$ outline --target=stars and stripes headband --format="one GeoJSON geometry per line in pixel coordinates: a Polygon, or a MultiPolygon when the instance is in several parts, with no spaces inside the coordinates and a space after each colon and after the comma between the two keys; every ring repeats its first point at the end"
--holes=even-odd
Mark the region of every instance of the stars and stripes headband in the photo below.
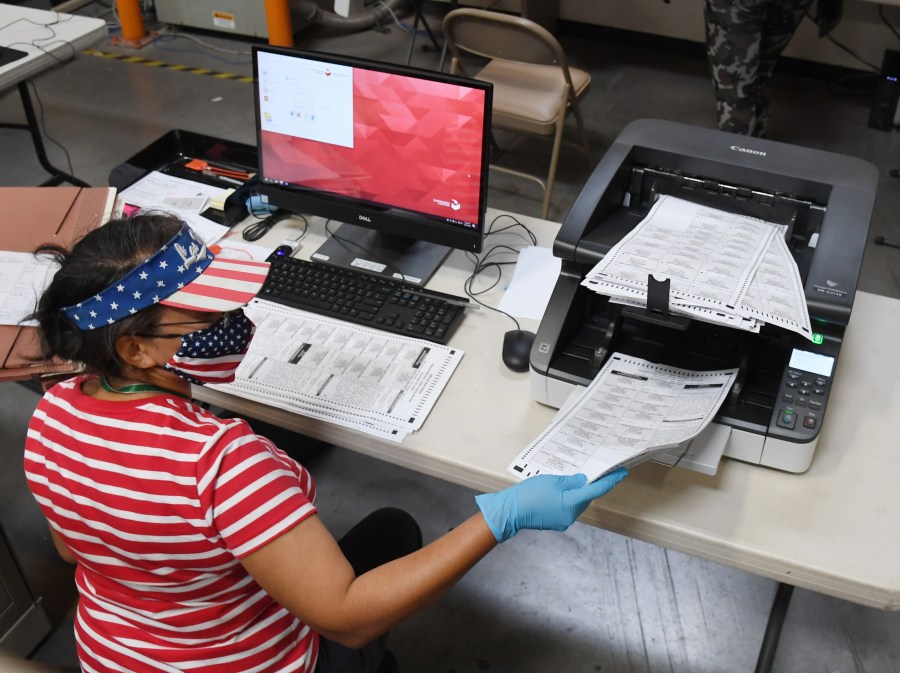
{"type": "Polygon", "coordinates": [[[217,258],[184,222],[180,231],[157,252],[99,293],[77,304],[63,308],[61,312],[72,320],[80,331],[87,331],[107,326],[158,303],[182,309],[213,312],[224,312],[239,308],[254,298],[264,283],[269,269],[270,263],[217,258]]]}

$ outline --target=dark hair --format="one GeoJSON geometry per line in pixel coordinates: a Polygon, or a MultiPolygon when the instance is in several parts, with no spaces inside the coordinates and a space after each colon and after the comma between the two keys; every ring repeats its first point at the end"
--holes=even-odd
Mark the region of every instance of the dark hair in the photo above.
{"type": "Polygon", "coordinates": [[[155,305],[107,326],[88,331],[80,331],[73,321],[62,313],[61,309],[81,302],[100,292],[158,251],[180,230],[182,220],[168,213],[143,211],[130,217],[112,220],[87,234],[68,251],[57,245],[42,245],[34,254],[53,257],[60,265],[51,282],[39,300],[35,311],[29,318],[38,322],[41,358],[56,358],[83,363],[87,370],[105,376],[122,376],[122,364],[115,347],[117,339],[122,336],[153,330],[158,319],[159,305],[155,305]]]}

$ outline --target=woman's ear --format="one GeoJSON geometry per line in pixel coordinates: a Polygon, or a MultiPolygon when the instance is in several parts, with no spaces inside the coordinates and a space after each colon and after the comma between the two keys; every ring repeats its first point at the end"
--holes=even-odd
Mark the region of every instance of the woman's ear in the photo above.
{"type": "Polygon", "coordinates": [[[139,336],[131,335],[124,335],[117,338],[115,345],[117,353],[124,364],[135,369],[147,369],[158,366],[150,351],[150,340],[139,336]]]}

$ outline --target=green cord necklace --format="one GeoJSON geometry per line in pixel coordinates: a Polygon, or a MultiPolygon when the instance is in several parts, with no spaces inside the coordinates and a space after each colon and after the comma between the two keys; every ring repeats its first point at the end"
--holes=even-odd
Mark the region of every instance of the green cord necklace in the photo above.
{"type": "Polygon", "coordinates": [[[100,377],[100,385],[105,391],[120,394],[130,394],[144,392],[159,392],[174,395],[190,400],[191,398],[182,394],[151,384],[141,383],[135,384],[131,384],[118,388],[111,385],[105,377],[100,377]]]}

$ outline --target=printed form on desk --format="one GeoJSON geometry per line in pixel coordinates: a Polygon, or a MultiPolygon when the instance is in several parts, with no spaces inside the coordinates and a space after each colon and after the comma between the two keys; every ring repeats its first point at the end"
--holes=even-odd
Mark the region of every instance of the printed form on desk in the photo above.
{"type": "Polygon", "coordinates": [[[463,356],[463,351],[422,340],[364,327],[255,298],[244,310],[257,326],[249,351],[238,369],[235,382],[210,387],[232,394],[399,442],[409,433],[419,429],[463,356]]]}
{"type": "Polygon", "coordinates": [[[737,369],[709,371],[692,371],[655,364],[639,358],[613,353],[592,383],[577,397],[560,410],[553,422],[509,465],[508,471],[522,479],[541,473],[564,475],[582,473],[591,481],[620,466],[628,467],[653,457],[655,453],[675,447],[697,436],[713,419],[735,380],[737,369]]]}
{"type": "Polygon", "coordinates": [[[35,310],[38,300],[51,280],[56,270],[56,263],[46,256],[37,256],[29,252],[0,251],[0,325],[34,325],[34,322],[25,323],[24,319],[35,310]]]}
{"type": "Polygon", "coordinates": [[[196,232],[207,245],[213,244],[228,232],[228,228],[204,217],[200,214],[213,201],[220,200],[224,202],[226,193],[234,191],[230,188],[210,186],[206,184],[153,171],[119,193],[116,205],[116,212],[127,216],[138,209],[161,210],[177,214],[196,232]]]}

